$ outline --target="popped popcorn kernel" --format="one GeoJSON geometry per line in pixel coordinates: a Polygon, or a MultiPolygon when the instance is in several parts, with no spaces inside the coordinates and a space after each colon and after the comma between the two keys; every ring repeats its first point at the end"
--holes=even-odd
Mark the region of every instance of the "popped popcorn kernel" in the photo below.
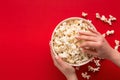
{"type": "Polygon", "coordinates": [[[80,66],[76,66],[75,68],[76,70],[80,70],[80,66]]]}
{"type": "Polygon", "coordinates": [[[107,23],[110,25],[112,25],[111,19],[108,19],[107,23]]]}
{"type": "Polygon", "coordinates": [[[108,30],[106,33],[106,35],[109,35],[114,34],[115,31],[113,30],[108,30]]]}
{"type": "Polygon", "coordinates": [[[99,19],[101,18],[99,13],[96,13],[96,18],[99,19]]]}
{"type": "Polygon", "coordinates": [[[106,37],[106,33],[103,33],[102,36],[105,37],[106,37]]]}
{"type": "Polygon", "coordinates": [[[104,22],[110,25],[112,25],[112,21],[116,21],[117,20],[116,17],[115,17],[111,15],[109,15],[109,18],[106,18],[105,15],[100,16],[100,14],[98,13],[96,13],[96,18],[99,19],[104,22]]]}
{"type": "Polygon", "coordinates": [[[114,49],[117,50],[118,50],[118,49],[120,45],[120,41],[119,40],[115,40],[115,45],[114,49]]]}
{"type": "Polygon", "coordinates": [[[101,21],[106,22],[107,22],[107,19],[103,14],[101,18],[100,17],[101,21]]]}
{"type": "Polygon", "coordinates": [[[100,70],[100,67],[94,68],[92,66],[88,66],[88,71],[96,72],[100,70]]]}
{"type": "Polygon", "coordinates": [[[115,17],[111,15],[109,15],[109,19],[112,21],[116,21],[117,20],[116,17],[115,17]]]}
{"type": "Polygon", "coordinates": [[[100,61],[101,60],[94,60],[94,62],[96,65],[97,66],[101,66],[100,61]]]}
{"type": "Polygon", "coordinates": [[[82,12],[82,17],[86,17],[88,14],[89,13],[82,12]]]}
{"type": "Polygon", "coordinates": [[[91,76],[87,74],[89,73],[86,72],[85,73],[81,73],[82,77],[88,80],[89,80],[91,76]]]}

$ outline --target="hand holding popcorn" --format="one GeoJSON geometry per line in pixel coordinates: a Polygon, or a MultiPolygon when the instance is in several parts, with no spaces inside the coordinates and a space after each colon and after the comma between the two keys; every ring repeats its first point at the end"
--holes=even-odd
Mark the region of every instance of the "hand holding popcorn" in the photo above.
{"type": "Polygon", "coordinates": [[[109,44],[107,41],[98,31],[88,28],[90,30],[88,31],[84,32],[86,31],[80,31],[79,34],[81,35],[76,38],[80,40],[85,40],[80,46],[82,49],[83,47],[84,52],[90,54],[95,55],[93,56],[98,56],[99,57],[108,59],[112,61],[119,66],[120,66],[120,62],[118,62],[118,59],[120,61],[120,55],[118,51],[113,49],[109,44]]]}
{"type": "MultiPolygon", "coordinates": [[[[65,63],[59,56],[55,56],[52,50],[51,48],[51,51],[51,55],[55,66],[64,74],[67,79],[68,80],[78,80],[76,75],[75,70],[71,65],[65,63]]],[[[50,49],[51,47],[51,46],[50,44],[50,49]]]]}

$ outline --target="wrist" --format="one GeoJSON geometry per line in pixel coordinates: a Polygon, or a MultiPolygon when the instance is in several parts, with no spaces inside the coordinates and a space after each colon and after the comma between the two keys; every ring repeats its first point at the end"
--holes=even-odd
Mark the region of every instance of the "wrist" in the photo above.
{"type": "Polygon", "coordinates": [[[117,51],[113,49],[112,50],[109,54],[108,59],[109,60],[114,61],[112,60],[116,59],[117,51]]]}
{"type": "Polygon", "coordinates": [[[110,60],[115,64],[120,67],[120,61],[119,63],[120,59],[120,53],[116,50],[113,49],[113,50],[110,56],[109,60],[110,60]]]}
{"type": "Polygon", "coordinates": [[[114,57],[115,59],[116,53],[116,49],[115,51],[112,47],[110,50],[109,48],[109,51],[106,57],[106,59],[107,59],[111,61],[113,61],[114,57]]]}
{"type": "Polygon", "coordinates": [[[67,78],[67,80],[78,80],[78,79],[76,74],[72,74],[74,75],[71,75],[65,78],[67,78]]]}

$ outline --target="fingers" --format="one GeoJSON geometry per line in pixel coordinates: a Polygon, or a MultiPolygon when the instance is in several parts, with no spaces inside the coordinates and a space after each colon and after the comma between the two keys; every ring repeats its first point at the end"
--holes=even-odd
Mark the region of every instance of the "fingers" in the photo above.
{"type": "Polygon", "coordinates": [[[50,45],[51,55],[52,58],[55,66],[59,68],[62,66],[66,65],[66,64],[59,56],[55,55],[52,49],[51,44],[51,40],[49,44],[50,45]]]}
{"type": "Polygon", "coordinates": [[[57,58],[58,57],[55,58],[57,63],[58,64],[62,67],[64,68],[65,67],[69,65],[67,64],[59,57],[57,58]]]}
{"type": "Polygon", "coordinates": [[[49,42],[50,50],[50,51],[52,59],[54,59],[54,56],[53,51],[51,47],[51,41],[49,42]]]}
{"type": "Polygon", "coordinates": [[[96,37],[100,36],[100,33],[95,30],[94,30],[90,28],[89,29],[88,27],[89,31],[81,31],[79,32],[80,36],[75,37],[80,40],[95,41],[98,39],[96,37]]]}
{"type": "Polygon", "coordinates": [[[89,31],[79,31],[80,36],[81,35],[92,36],[97,36],[95,34],[89,31]]]}
{"type": "Polygon", "coordinates": [[[95,50],[87,49],[83,49],[85,53],[90,54],[94,56],[97,56],[97,52],[95,50]]]}
{"type": "Polygon", "coordinates": [[[49,43],[51,56],[53,60],[55,66],[57,66],[58,65],[55,58],[56,58],[51,47],[51,40],[49,43]]]}
{"type": "Polygon", "coordinates": [[[75,37],[79,40],[83,40],[92,41],[96,41],[96,38],[92,36],[80,35],[82,36],[79,36],[75,37]]]}
{"type": "Polygon", "coordinates": [[[89,31],[95,34],[100,34],[96,29],[92,29],[88,27],[89,31]]]}
{"type": "Polygon", "coordinates": [[[88,41],[86,41],[81,44],[80,45],[81,48],[89,47],[92,48],[97,48],[96,42],[88,41]]]}
{"type": "Polygon", "coordinates": [[[49,43],[50,49],[52,56],[53,58],[53,56],[57,56],[57,54],[55,54],[52,48],[52,45],[51,40],[49,43]]]}

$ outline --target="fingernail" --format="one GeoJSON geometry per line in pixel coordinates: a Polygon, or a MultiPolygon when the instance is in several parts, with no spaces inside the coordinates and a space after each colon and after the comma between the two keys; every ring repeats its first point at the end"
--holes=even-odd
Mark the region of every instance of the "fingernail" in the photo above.
{"type": "Polygon", "coordinates": [[[86,32],[84,30],[80,30],[79,33],[84,32],[86,32]]]}
{"type": "Polygon", "coordinates": [[[76,36],[74,37],[78,39],[80,37],[76,36]]]}
{"type": "Polygon", "coordinates": [[[81,34],[81,31],[79,31],[79,34],[81,34]]]}
{"type": "Polygon", "coordinates": [[[79,47],[80,48],[81,48],[80,44],[79,47]]]}
{"type": "Polygon", "coordinates": [[[82,45],[79,45],[80,48],[83,48],[82,45]]]}

